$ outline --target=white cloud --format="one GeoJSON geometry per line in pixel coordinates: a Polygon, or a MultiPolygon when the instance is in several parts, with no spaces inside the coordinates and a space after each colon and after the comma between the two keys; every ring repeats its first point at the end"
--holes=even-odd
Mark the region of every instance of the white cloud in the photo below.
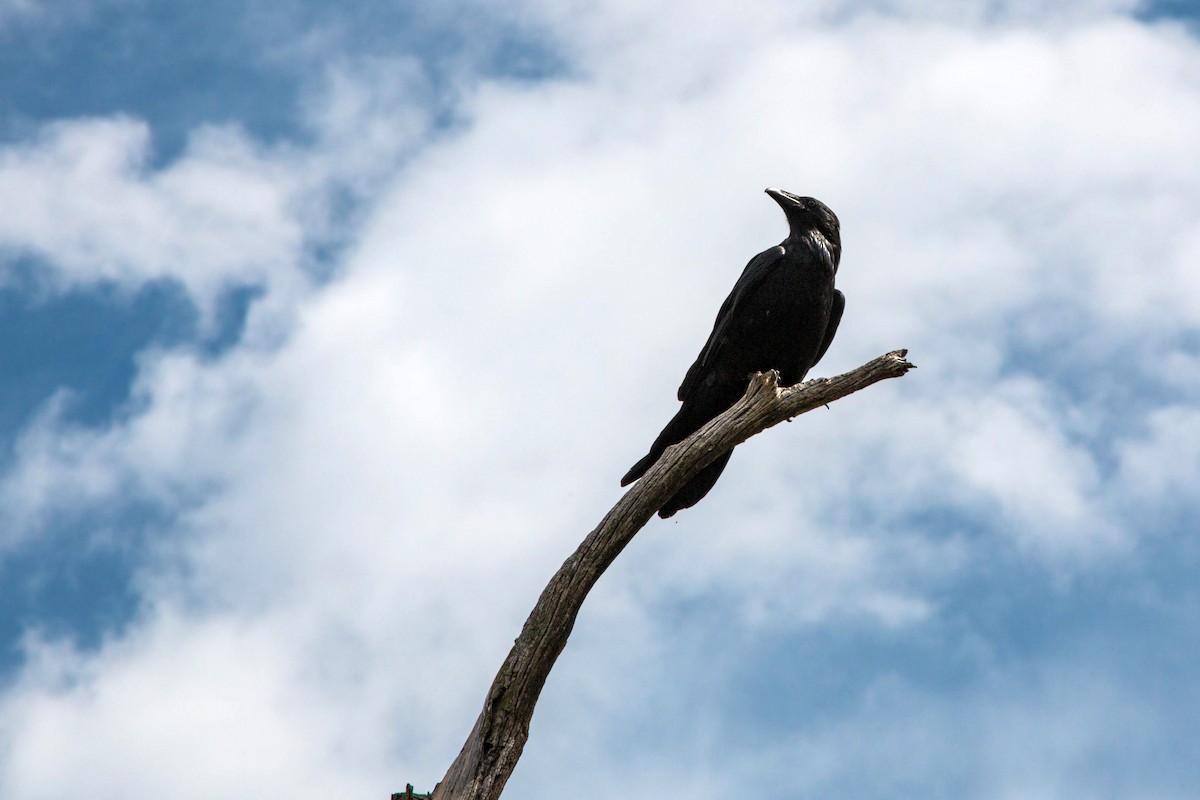
{"type": "Polygon", "coordinates": [[[133,286],[165,277],[179,279],[206,307],[220,290],[235,283],[261,284],[293,282],[305,234],[296,207],[303,179],[285,166],[263,159],[253,143],[235,129],[210,128],[193,135],[186,157],[158,172],[147,170],[151,134],[144,123],[124,118],[63,121],[47,127],[36,142],[9,146],[0,153],[0,246],[11,253],[31,253],[52,264],[44,276],[50,284],[83,285],[104,281],[133,286]]]}
{"type": "Polygon", "coordinates": [[[257,311],[292,304],[308,289],[311,246],[339,236],[332,228],[338,192],[357,199],[369,193],[427,133],[428,113],[417,105],[423,92],[421,75],[410,61],[346,57],[328,65],[302,107],[315,143],[308,151],[286,142],[269,148],[256,143],[235,125],[202,127],[191,132],[183,155],[160,169],[150,165],[153,141],[146,123],[125,117],[71,119],[45,125],[35,138],[0,148],[0,254],[37,256],[42,284],[50,291],[107,282],[129,290],[162,278],[178,280],[206,313],[223,290],[239,285],[259,285],[268,295],[257,311]]]}
{"type": "Polygon", "coordinates": [[[1106,516],[1099,472],[1093,456],[1082,443],[1071,443],[1056,418],[1053,406],[1030,381],[1016,384],[996,384],[994,396],[957,405],[951,412],[954,430],[948,454],[950,468],[968,490],[982,495],[994,508],[1021,543],[1045,548],[1083,551],[1119,541],[1121,533],[1106,516]]]}
{"type": "Polygon", "coordinates": [[[1161,510],[1190,505],[1200,477],[1200,410],[1195,406],[1170,406],[1153,411],[1146,418],[1146,429],[1143,434],[1127,438],[1119,444],[1120,465],[1117,479],[1128,489],[1130,497],[1150,508],[1161,510]]]}
{"type": "MultiPolygon", "coordinates": [[[[1025,558],[1088,566],[1143,534],[1120,515],[1187,484],[1190,450],[1169,432],[1192,427],[1193,407],[1140,411],[1150,434],[1117,449],[1136,483],[1110,476],[1058,391],[1063,379],[1013,355],[1014,331],[1034,309],[1048,319],[1022,333],[1049,350],[1082,318],[1095,370],[1125,338],[1192,327],[1200,289],[1184,270],[1198,239],[1196,43],[1172,29],[1104,19],[1077,27],[955,29],[888,16],[795,27],[773,6],[734,26],[723,12],[688,25],[646,10],[595,5],[589,13],[606,24],[563,30],[566,41],[586,41],[583,76],[538,84],[482,83],[464,95],[465,126],[415,150],[425,130],[398,90],[370,88],[363,76],[407,74],[395,63],[331,72],[316,147],[265,151],[232,129],[199,131],[178,163],[148,170],[146,127],[126,119],[62,122],[0,157],[0,239],[51,261],[64,282],[178,277],[201,299],[231,281],[265,282],[271,301],[253,309],[245,342],[215,362],[183,352],[144,353],[136,394],[142,410],[109,430],[65,429],[51,408],[25,435],[2,489],[7,521],[32,535],[44,513],[132,495],[188,503],[161,556],[138,577],[143,614],[94,654],[30,639],[29,662],[5,697],[0,795],[53,798],[87,785],[90,795],[362,794],[437,779],[469,728],[488,680],[546,579],[617,496],[616,480],[672,413],[674,389],[743,262],[784,235],[782,217],[758,191],[772,183],[826,198],[844,219],[847,320],[820,374],[843,370],[892,347],[909,346],[921,370],[773,431],[740,449],[719,487],[699,508],[649,528],[598,588],[557,680],[603,710],[582,733],[601,765],[646,718],[611,687],[686,706],[654,659],[668,654],[671,604],[718,598],[738,629],[772,636],[838,621],[872,630],[914,630],[943,613],[937,589],[978,559],[967,531],[933,542],[911,519],[930,510],[969,516],[1025,558]],[[312,288],[302,278],[307,222],[322,225],[320,188],[333,180],[361,181],[368,203],[332,282],[312,288]],[[369,154],[353,153],[361,119],[369,154]],[[648,681],[627,688],[625,669],[648,681]]],[[[733,770],[693,767],[691,778],[652,762],[678,751],[654,744],[630,781],[665,793],[732,772],[741,787],[772,785],[803,752],[814,775],[840,776],[873,722],[870,707],[823,738],[804,729],[765,759],[731,755],[733,770]]],[[[1003,714],[1027,695],[982,699],[981,751],[1003,739],[1003,714]]],[[[732,734],[711,717],[686,742],[719,761],[732,734]]],[[[698,668],[678,686],[719,688],[733,670],[728,656],[698,668]]],[[[1112,695],[1105,686],[1057,706],[1050,691],[1031,726],[1112,695]]],[[[928,731],[929,764],[946,763],[961,715],[928,731]]],[[[1012,779],[1057,796],[1053,763],[1012,779]]],[[[1065,737],[1069,759],[1094,751],[1093,739],[1065,737]]],[[[980,759],[1003,767],[1021,759],[1004,753],[980,759]]]]}
{"type": "MultiPolygon", "coordinates": [[[[329,708],[355,702],[353,694],[322,698],[321,661],[307,662],[281,650],[294,631],[247,626],[234,619],[200,621],[175,617],[169,609],[157,608],[154,622],[126,641],[111,645],[100,657],[87,661],[36,643],[30,653],[38,670],[25,670],[28,682],[8,694],[2,731],[9,764],[0,781],[7,797],[58,797],[82,790],[97,798],[140,797],[167,794],[181,798],[285,793],[316,797],[347,789],[364,795],[387,778],[380,771],[380,748],[329,708]],[[347,755],[340,767],[329,755],[341,750],[347,755]],[[55,673],[68,679],[58,685],[45,685],[55,673]]],[[[360,696],[364,721],[377,713],[360,696]]]]}

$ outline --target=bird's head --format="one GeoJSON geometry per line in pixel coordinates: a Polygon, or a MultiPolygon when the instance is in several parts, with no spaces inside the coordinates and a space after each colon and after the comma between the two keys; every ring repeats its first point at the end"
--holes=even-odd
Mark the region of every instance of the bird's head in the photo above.
{"type": "Polygon", "coordinates": [[[839,220],[832,210],[815,198],[799,196],[781,189],[769,188],[765,192],[774,199],[784,211],[793,233],[801,233],[815,229],[831,242],[840,247],[840,231],[839,220]]]}

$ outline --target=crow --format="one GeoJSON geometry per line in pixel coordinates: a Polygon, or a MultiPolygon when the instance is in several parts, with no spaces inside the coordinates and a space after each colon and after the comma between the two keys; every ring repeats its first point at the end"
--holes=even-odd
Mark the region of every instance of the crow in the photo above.
{"type": "MultiPolygon", "coordinates": [[[[833,287],[842,249],[837,216],[819,200],[772,188],[765,191],[783,208],[790,230],[786,240],[752,258],[717,314],[712,333],[678,389],[677,398],[683,405],[658,436],[647,454],[621,478],[622,487],[641,477],[671,444],[678,443],[733,405],[744,393],[753,374],[778,369],[783,385],[798,384],[826,352],[836,332],[845,306],[845,296],[833,287]]],[[[664,504],[657,514],[664,519],[697,503],[710,491],[728,462],[732,450],[705,467],[664,504]]]]}

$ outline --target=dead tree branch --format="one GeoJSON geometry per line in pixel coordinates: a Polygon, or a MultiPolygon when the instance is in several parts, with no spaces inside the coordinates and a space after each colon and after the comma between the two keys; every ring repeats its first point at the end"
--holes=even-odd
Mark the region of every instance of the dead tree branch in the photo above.
{"type": "Polygon", "coordinates": [[[487,694],[484,707],[460,753],[433,794],[434,800],[497,800],[522,753],[534,708],[549,672],[564,647],[585,597],[604,571],[661,506],[695,474],[725,452],[763,430],[858,391],[880,381],[904,375],[913,365],[904,359],[908,351],[897,350],[877,358],[859,368],[833,378],[815,379],[792,387],[780,388],[777,372],[759,373],[752,379],[745,395],[733,406],[684,441],[667,449],[658,462],[625,494],[556,573],[542,593],[487,694]]]}

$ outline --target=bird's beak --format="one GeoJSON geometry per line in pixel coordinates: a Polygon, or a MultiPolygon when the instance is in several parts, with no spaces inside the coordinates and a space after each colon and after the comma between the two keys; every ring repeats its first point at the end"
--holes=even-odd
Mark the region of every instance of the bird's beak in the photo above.
{"type": "Polygon", "coordinates": [[[768,188],[764,191],[774,200],[782,205],[784,201],[792,199],[792,196],[787,192],[783,190],[775,188],[768,188]]]}

